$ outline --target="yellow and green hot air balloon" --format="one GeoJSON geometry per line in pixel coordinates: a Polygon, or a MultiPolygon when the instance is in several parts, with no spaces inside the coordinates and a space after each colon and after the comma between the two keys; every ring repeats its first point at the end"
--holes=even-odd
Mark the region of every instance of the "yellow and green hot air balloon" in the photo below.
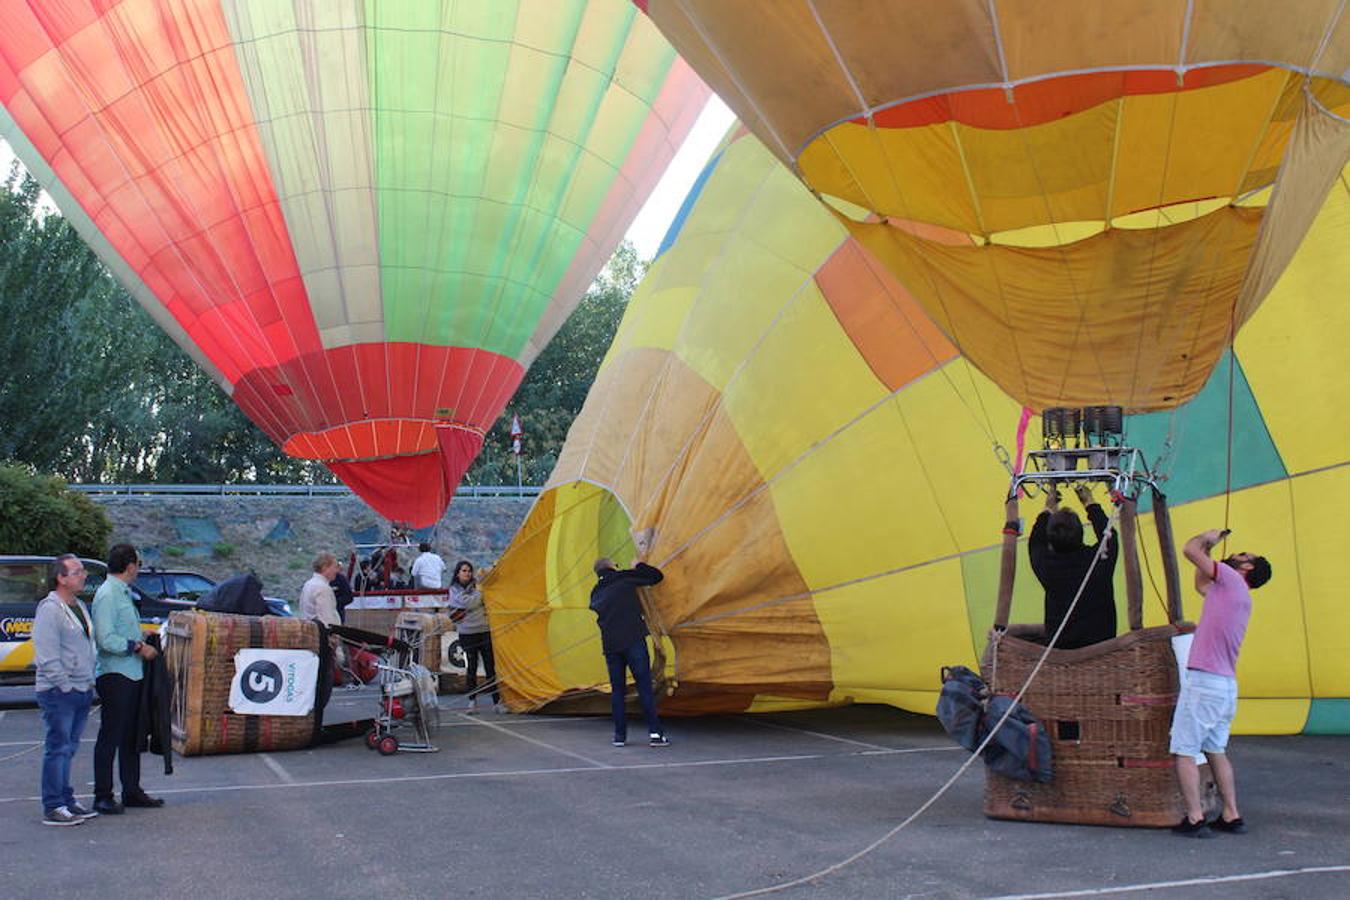
{"type": "Polygon", "coordinates": [[[1350,155],[1350,20],[1340,0],[1312,0],[1297,5],[1141,0],[1112,3],[1032,3],[1015,0],[879,0],[875,2],[638,0],[653,21],[771,151],[794,171],[901,282],[970,360],[1007,392],[1031,408],[1109,404],[1137,411],[1170,408],[1196,395],[1240,324],[1248,321],[1287,263],[1350,155]]]}
{"type": "MultiPolygon", "coordinates": [[[[754,136],[736,128],[699,179],[628,310],[545,491],[485,587],[507,698],[516,709],[537,708],[608,688],[593,615],[587,607],[594,558],[632,559],[634,531],[657,529],[649,557],[667,575],[647,596],[648,618],[664,656],[665,711],[693,713],[874,701],[931,714],[943,664],[975,665],[994,617],[1007,471],[993,449],[1015,447],[1025,406],[960,352],[911,291],[754,136]]],[[[1237,550],[1260,551],[1273,561],[1277,577],[1259,591],[1239,669],[1239,730],[1272,733],[1350,731],[1350,671],[1339,550],[1350,489],[1350,388],[1343,376],[1350,279],[1350,170],[1338,176],[1292,262],[1192,399],[1175,409],[1127,416],[1126,435],[1163,472],[1176,534],[1183,538],[1231,518],[1237,550]]],[[[1158,547],[1144,540],[1146,583],[1145,626],[1166,623],[1158,547]]],[[[1040,621],[1043,600],[1021,552],[1013,621],[1040,621]]],[[[1201,600],[1188,590],[1184,610],[1195,619],[1201,600]]],[[[1170,333],[1187,326],[1170,321],[1153,325],[1170,333]]]]}
{"type": "Polygon", "coordinates": [[[4,3],[0,16],[0,133],[121,282],[266,433],[291,455],[323,462],[382,514],[423,526],[438,518],[526,369],[562,323],[613,250],[706,101],[707,91],[646,18],[624,0],[498,0],[455,4],[409,0],[71,0],[59,3],[4,3]]]}

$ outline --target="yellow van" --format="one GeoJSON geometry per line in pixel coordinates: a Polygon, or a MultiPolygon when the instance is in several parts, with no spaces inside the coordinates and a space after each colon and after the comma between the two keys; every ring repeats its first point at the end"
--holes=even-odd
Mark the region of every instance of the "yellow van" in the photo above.
{"type": "MultiPolygon", "coordinates": [[[[49,592],[47,580],[53,556],[0,556],[0,684],[29,684],[34,681],[33,650],[30,641],[32,627],[37,605],[49,592]]],[[[98,560],[81,559],[88,574],[85,586],[79,597],[91,603],[94,593],[106,577],[106,565],[98,560]]]]}

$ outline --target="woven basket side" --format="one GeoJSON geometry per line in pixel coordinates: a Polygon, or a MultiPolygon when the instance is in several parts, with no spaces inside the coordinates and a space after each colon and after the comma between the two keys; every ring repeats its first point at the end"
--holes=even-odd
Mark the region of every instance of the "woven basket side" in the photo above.
{"type": "Polygon", "coordinates": [[[234,654],[247,647],[308,650],[316,653],[320,651],[318,627],[311,621],[279,617],[251,617],[193,611],[174,613],[170,620],[171,650],[170,663],[176,690],[181,687],[187,696],[175,699],[174,734],[181,753],[189,755],[295,749],[309,745],[314,733],[315,711],[304,717],[238,715],[229,709],[230,686],[235,674],[234,654]]]}
{"type": "MultiPolygon", "coordinates": [[[[1180,632],[1175,626],[1163,626],[1131,632],[1087,648],[1052,651],[1023,696],[1023,702],[1049,731],[1054,755],[1054,780],[1048,784],[1021,783],[987,771],[985,813],[991,817],[1086,824],[1156,826],[1176,824],[1182,807],[1168,748],[1171,719],[1178,691],[1178,673],[1170,638],[1180,632]]],[[[1016,625],[1000,637],[992,637],[981,660],[982,673],[996,693],[1014,695],[1021,689],[1046,648],[1026,638],[1039,629],[1016,625]]]]}

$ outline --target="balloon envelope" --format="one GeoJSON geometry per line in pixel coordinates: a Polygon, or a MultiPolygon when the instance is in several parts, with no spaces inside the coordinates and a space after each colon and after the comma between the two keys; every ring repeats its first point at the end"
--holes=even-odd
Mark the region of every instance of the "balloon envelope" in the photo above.
{"type": "MultiPolygon", "coordinates": [[[[634,298],[542,496],[484,587],[510,703],[526,709],[605,689],[607,681],[593,614],[587,607],[594,558],[608,555],[624,566],[634,555],[633,531],[656,528],[649,558],[667,577],[647,594],[648,619],[663,655],[666,712],[760,710],[843,702],[880,702],[931,714],[945,664],[975,665],[993,621],[1008,471],[993,450],[1001,445],[1015,463],[1025,408],[966,361],[905,287],[755,138],[740,129],[709,164],[634,298]]],[[[1338,180],[1288,269],[1195,398],[1173,411],[1127,416],[1125,437],[1163,470],[1178,539],[1230,522],[1233,550],[1264,553],[1276,576],[1260,591],[1239,663],[1239,729],[1248,732],[1350,731],[1350,665],[1344,647],[1347,620],[1338,566],[1342,511],[1350,496],[1350,394],[1339,337],[1350,322],[1350,306],[1335,302],[1350,284],[1350,181],[1338,180]]],[[[1149,514],[1140,529],[1146,576],[1145,625],[1163,624],[1162,569],[1149,514]]],[[[1043,598],[1021,547],[1013,621],[1041,622],[1043,598]]],[[[1201,601],[1186,581],[1185,613],[1197,619],[1201,601]]],[[[1124,584],[1117,584],[1118,621],[1126,623],[1124,584]]]]}
{"type": "Polygon", "coordinates": [[[288,454],[324,462],[384,515],[423,526],[437,519],[529,364],[562,323],[612,251],[706,100],[707,91],[644,17],[622,0],[527,0],[464,4],[331,0],[276,3],[269,0],[76,0],[59,4],[6,3],[0,40],[0,131],[83,236],[152,315],[288,454]]]}
{"type": "Polygon", "coordinates": [[[898,279],[971,361],[1010,394],[1034,409],[1109,403],[1140,411],[1170,408],[1196,395],[1236,331],[1253,313],[1290,259],[1350,154],[1350,24],[1339,1],[1319,0],[1295,6],[1138,0],[1115,3],[1027,3],[1014,0],[878,0],[866,3],[717,2],[713,0],[642,0],[641,7],[768,148],[789,165],[898,279]]]}

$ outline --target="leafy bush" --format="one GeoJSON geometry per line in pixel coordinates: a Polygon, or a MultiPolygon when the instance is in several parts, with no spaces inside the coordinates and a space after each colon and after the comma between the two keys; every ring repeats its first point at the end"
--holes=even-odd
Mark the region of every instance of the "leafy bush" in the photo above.
{"type": "Polygon", "coordinates": [[[184,556],[186,551],[181,547],[174,545],[169,545],[162,548],[162,551],[164,555],[175,558],[180,558],[184,556]]]}
{"type": "Polygon", "coordinates": [[[235,551],[235,545],[225,541],[215,542],[212,548],[212,552],[215,557],[224,559],[232,556],[235,551]]]}
{"type": "Polygon", "coordinates": [[[103,558],[106,554],[112,527],[103,509],[85,496],[70,490],[63,479],[39,474],[23,465],[0,465],[0,553],[54,555],[70,552],[86,557],[103,558]]]}

